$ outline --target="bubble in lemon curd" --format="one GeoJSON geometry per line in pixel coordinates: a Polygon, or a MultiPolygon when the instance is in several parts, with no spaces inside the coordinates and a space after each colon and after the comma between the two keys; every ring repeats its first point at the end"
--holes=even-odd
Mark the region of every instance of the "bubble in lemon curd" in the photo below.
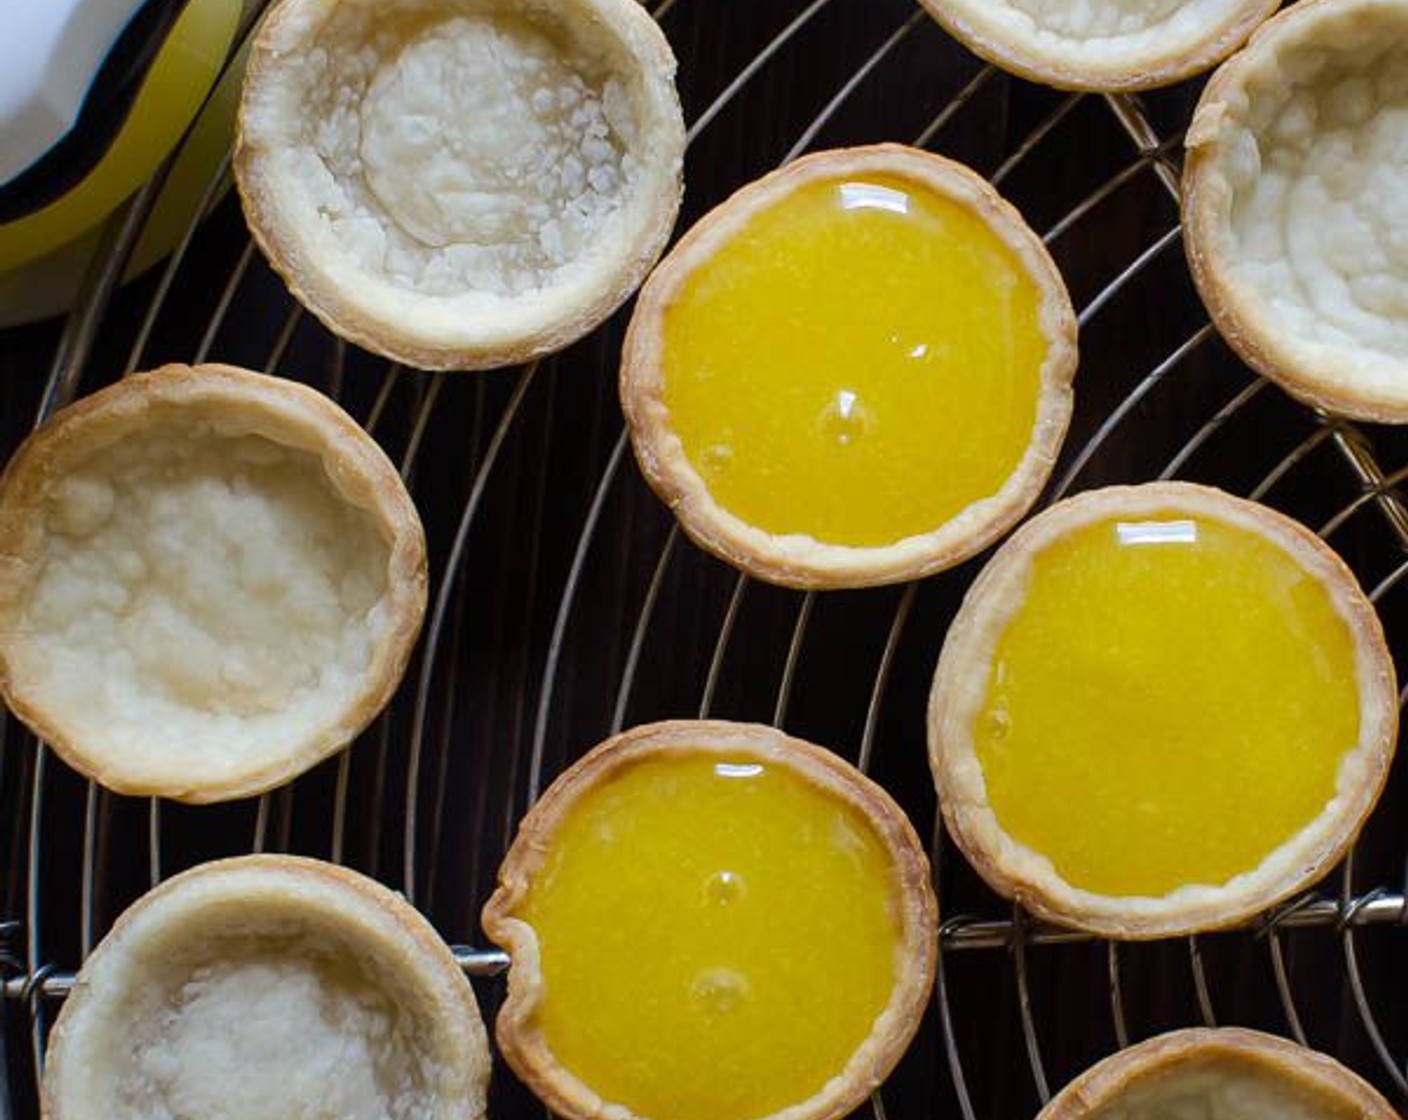
{"type": "Polygon", "coordinates": [[[724,870],[711,874],[706,881],[705,892],[708,902],[718,906],[729,906],[741,901],[746,891],[743,878],[735,872],[724,870]]]}
{"type": "Polygon", "coordinates": [[[708,1015],[726,1015],[738,1010],[751,994],[751,988],[747,979],[739,972],[730,968],[720,967],[701,971],[690,984],[690,996],[698,1010],[708,1015]]]}

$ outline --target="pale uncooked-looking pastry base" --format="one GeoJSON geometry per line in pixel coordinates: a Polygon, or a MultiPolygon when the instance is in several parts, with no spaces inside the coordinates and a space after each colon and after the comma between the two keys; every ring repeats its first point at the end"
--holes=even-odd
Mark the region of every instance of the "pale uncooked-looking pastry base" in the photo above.
{"type": "Polygon", "coordinates": [[[499,885],[484,909],[482,925],[489,938],[509,951],[508,995],[495,1024],[501,1052],[520,1078],[557,1114],[572,1120],[665,1120],[637,1116],[619,1103],[606,1101],[558,1062],[535,1023],[535,1009],[552,994],[545,991],[536,930],[516,914],[548,854],[556,828],[580,796],[636,760],[659,757],[746,753],[792,772],[853,806],[868,820],[893,861],[895,906],[901,928],[896,953],[896,982],[891,998],[848,1063],[815,1095],[757,1120],[837,1120],[861,1104],[900,1059],[917,1028],[929,998],[937,955],[937,909],[927,856],[905,815],[885,791],[827,750],[762,725],[678,719],[627,730],[596,746],[559,777],[527,813],[499,871],[499,885]]]}
{"type": "Polygon", "coordinates": [[[378,272],[412,293],[444,297],[468,290],[503,299],[555,284],[618,210],[636,172],[631,146],[640,140],[621,77],[578,72],[534,23],[509,10],[453,15],[408,32],[402,20],[344,0],[325,25],[302,73],[308,109],[286,157],[334,236],[363,271],[378,272]]]}
{"type": "Polygon", "coordinates": [[[317,458],[254,434],[224,435],[179,413],[150,423],[139,435],[107,445],[57,479],[46,500],[45,553],[35,573],[21,623],[29,638],[14,659],[17,676],[45,680],[46,704],[68,713],[77,736],[105,735],[122,752],[186,751],[195,765],[217,766],[235,738],[281,738],[306,733],[306,722],[327,714],[308,710],[321,697],[333,705],[345,704],[383,628],[389,549],[372,517],[336,497],[317,458]]]}
{"type": "Polygon", "coordinates": [[[632,0],[509,3],[505,0],[406,0],[391,10],[377,0],[284,0],[270,15],[255,45],[245,88],[236,161],[239,185],[255,236],[296,294],[334,330],[374,350],[420,366],[443,368],[501,364],[563,345],[598,322],[632,290],[663,247],[679,202],[683,128],[673,87],[674,59],[653,20],[632,0]]]}
{"type": "Polygon", "coordinates": [[[994,542],[1024,515],[1045,484],[1061,447],[1073,406],[1072,382],[1077,368],[1077,321],[1063,279],[1047,251],[1016,210],[969,168],[926,151],[893,144],[827,151],[806,156],[745,187],[705,216],[672,248],[641,290],[625,339],[620,375],[620,396],[637,461],[648,483],[672,510],[687,534],[700,546],[759,579],[793,588],[822,589],[868,587],[919,578],[961,563],[994,542]],[[805,534],[777,535],[747,523],[716,502],[673,431],[664,397],[664,317],[671,303],[695,269],[707,268],[716,248],[736,235],[756,213],[810,183],[845,175],[890,175],[968,207],[1010,249],[1039,291],[1038,325],[1047,342],[1030,442],[1016,467],[997,492],[970,504],[936,529],[883,546],[857,547],[825,543],[805,534]]]}
{"type": "Polygon", "coordinates": [[[1364,419],[1408,423],[1408,196],[1403,189],[1408,139],[1408,0],[1310,0],[1286,11],[1262,27],[1244,52],[1221,69],[1205,91],[1187,136],[1184,206],[1188,256],[1200,291],[1221,333],[1248,363],[1312,405],[1364,419]]]}
{"type": "Polygon", "coordinates": [[[1005,69],[1041,83],[1077,90],[1132,91],[1168,85],[1209,68],[1238,48],[1257,25],[1271,15],[1281,0],[1034,0],[920,0],[936,19],[974,52],[1005,69]]]}
{"type": "Polygon", "coordinates": [[[0,686],[17,711],[69,761],[114,789],[200,800],[236,796],[271,786],[341,746],[381,707],[399,678],[425,606],[424,544],[418,519],[393,467],[351,419],[312,389],[227,367],[172,367],[130,378],[62,412],[21,448],[0,486],[0,686]]]}
{"type": "Polygon", "coordinates": [[[1377,615],[1343,561],[1311,532],[1272,510],[1205,486],[1176,481],[1091,491],[1057,503],[1023,526],[999,549],[970,588],[947,633],[934,678],[928,713],[929,756],[946,826],[967,859],[993,889],[1052,922],[1119,939],[1151,939],[1236,925],[1295,893],[1324,874],[1343,856],[1372,808],[1385,781],[1396,743],[1398,711],[1394,668],[1377,615]],[[1058,873],[1049,858],[1014,839],[1002,827],[989,802],[971,731],[986,696],[994,650],[1009,621],[1022,608],[1033,557],[1071,532],[1108,517],[1140,517],[1172,510],[1185,511],[1254,532],[1280,546],[1323,585],[1353,635],[1360,704],[1360,742],[1341,760],[1334,796],[1318,816],[1269,854],[1260,865],[1217,887],[1187,885],[1161,897],[1106,896],[1072,886],[1058,873]]]}
{"type": "Polygon", "coordinates": [[[385,888],[352,872],[307,859],[266,855],[204,865],[166,882],[127,911],[84,965],[51,1036],[43,1093],[45,1120],[175,1120],[193,1116],[217,1120],[472,1120],[483,1116],[489,1068],[487,1039],[472,992],[450,953],[416,911],[385,888]]]}
{"type": "Polygon", "coordinates": [[[1161,1120],[1168,1117],[1196,1117],[1200,1120],[1394,1120],[1397,1115],[1377,1091],[1332,1058],[1272,1035],[1238,1028],[1174,1030],[1145,1041],[1109,1057],[1082,1073],[1045,1106],[1036,1120],[1161,1120]]]}

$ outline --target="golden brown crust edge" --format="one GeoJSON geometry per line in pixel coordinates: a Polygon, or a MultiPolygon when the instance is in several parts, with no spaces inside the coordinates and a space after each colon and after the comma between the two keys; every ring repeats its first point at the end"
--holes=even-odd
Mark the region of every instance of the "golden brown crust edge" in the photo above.
{"type": "Polygon", "coordinates": [[[1305,404],[1328,412],[1375,423],[1398,424],[1408,422],[1408,396],[1396,401],[1378,398],[1354,384],[1353,374],[1338,369],[1308,368],[1286,343],[1281,330],[1262,327],[1223,265],[1223,216],[1229,190],[1222,174],[1219,133],[1226,118],[1239,114],[1240,86],[1248,72],[1260,67],[1286,40],[1321,16],[1333,17],[1342,6],[1341,0],[1302,0],[1260,25],[1242,50],[1219,68],[1203,91],[1186,134],[1181,204],[1185,251],[1196,288],[1220,335],[1243,362],[1305,404]]]}
{"type": "MultiPolygon", "coordinates": [[[[269,173],[258,145],[250,141],[244,98],[237,119],[232,161],[236,187],[250,232],[266,260],[296,300],[333,333],[363,349],[417,369],[436,371],[479,371],[522,363],[562,350],[601,324],[635,292],[668,244],[683,197],[682,157],[685,144],[683,122],[674,80],[678,61],[657,22],[635,0],[572,0],[593,13],[595,25],[618,37],[640,67],[650,119],[644,127],[652,145],[660,145],[674,172],[652,190],[643,190],[636,204],[647,214],[629,252],[593,300],[573,313],[513,340],[484,342],[431,340],[399,323],[380,318],[324,275],[323,267],[306,257],[304,241],[268,184],[269,173]]],[[[306,0],[279,0],[266,15],[249,53],[244,85],[246,91],[267,80],[268,71],[283,64],[272,44],[306,0]]],[[[338,0],[314,0],[329,10],[338,0]]]]}
{"type": "Polygon", "coordinates": [[[948,631],[935,673],[928,711],[929,757],[946,827],[969,862],[993,890],[1051,922],[1122,940],[1151,939],[1236,926],[1316,881],[1347,853],[1385,784],[1396,743],[1398,718],[1396,672],[1376,613],[1343,560],[1319,538],[1298,523],[1266,507],[1202,485],[1179,481],[1092,490],[1054,505],[1019,529],[996,553],[972,585],[948,631]],[[1044,858],[1005,834],[987,802],[982,773],[973,748],[970,724],[987,686],[986,668],[993,644],[1021,603],[1023,581],[1032,556],[1071,530],[1107,516],[1144,514],[1173,509],[1199,513],[1254,530],[1280,545],[1325,586],[1354,636],[1361,714],[1360,743],[1337,782],[1336,795],[1319,817],[1269,855],[1262,865],[1217,888],[1186,888],[1157,900],[1096,895],[1070,886],[1044,858]]]}
{"type": "Polygon", "coordinates": [[[513,916],[547,854],[556,826],[577,798],[610,773],[634,760],[666,754],[724,753],[740,750],[767,757],[855,807],[870,821],[893,861],[904,930],[897,951],[897,981],[890,1001],[843,1071],[813,1097],[758,1120],[835,1120],[853,1109],[880,1084],[906,1050],[928,1002],[937,953],[937,907],[926,854],[906,816],[884,790],[829,751],[766,726],[710,720],[676,720],[641,726],[621,733],[596,746],[559,777],[526,815],[499,872],[499,885],[483,911],[483,927],[489,938],[511,954],[508,993],[495,1025],[499,1048],[516,1073],[552,1111],[575,1120],[642,1120],[622,1106],[606,1102],[560,1065],[531,1021],[544,991],[536,935],[531,925],[513,916]]]}
{"type": "Polygon", "coordinates": [[[730,564],[764,581],[798,589],[831,589],[876,586],[923,577],[959,564],[997,540],[1027,512],[1046,484],[1064,438],[1073,407],[1073,381],[1078,362],[1076,317],[1064,282],[1053,260],[1017,211],[984,180],[965,166],[925,151],[894,143],[820,152],[801,158],[746,186],[709,212],[674,246],[643,286],[624,339],[619,392],[636,459],[648,484],[671,509],[689,538],[730,564]],[[1031,441],[1017,466],[997,494],[974,503],[934,530],[883,547],[861,548],[825,544],[809,538],[781,538],[746,523],[721,507],[686,457],[663,400],[663,316],[686,279],[760,208],[811,182],[846,173],[897,175],[970,207],[1016,255],[1041,292],[1040,326],[1048,341],[1031,441]]]}
{"type": "Polygon", "coordinates": [[[169,364],[153,371],[131,375],[64,408],[23,442],[0,477],[0,610],[0,695],[13,712],[74,769],[119,794],[166,797],[194,804],[228,800],[261,792],[299,775],[352,740],[389,701],[404,674],[428,604],[426,543],[419,516],[398,472],[380,448],[342,409],[318,391],[299,383],[227,365],[210,363],[199,365],[169,364]],[[28,581],[26,568],[44,546],[42,519],[34,515],[54,477],[96,443],[141,427],[143,413],[154,404],[219,405],[223,414],[245,418],[246,429],[319,456],[338,495],[373,514],[388,537],[387,632],[374,653],[363,690],[338,723],[281,758],[219,782],[182,781],[178,784],[127,775],[101,747],[74,741],[61,722],[21,690],[5,652],[19,629],[14,625],[28,581]]]}
{"type": "Polygon", "coordinates": [[[1235,19],[1213,28],[1193,46],[1170,49],[1152,58],[1141,55],[1104,66],[1095,74],[1089,66],[1073,65],[1052,53],[1038,54],[983,31],[947,0],[920,0],[921,4],[948,33],[981,58],[1024,79],[1063,90],[1114,93],[1133,93],[1171,85],[1206,71],[1235,52],[1276,9],[1282,0],[1243,0],[1235,19]]]}
{"type": "Polygon", "coordinates": [[[1111,1105],[1127,1089],[1141,1081],[1163,1077],[1201,1059],[1223,1060],[1251,1066],[1273,1074],[1301,1095],[1322,1098],[1329,1095],[1366,1120],[1396,1120],[1397,1114],[1376,1090],[1333,1058],[1274,1035],[1241,1028],[1193,1028],[1170,1032],[1147,1040],[1104,1059],[1074,1079],[1043,1108],[1036,1120],[1082,1120],[1093,1112],[1111,1105]]]}
{"type": "Polygon", "coordinates": [[[456,1080],[464,1092],[483,1101],[492,1066],[488,1040],[475,995],[452,953],[425,918],[400,895],[372,879],[337,865],[299,856],[260,854],[203,863],[162,882],[126,909],[82,967],[49,1036],[41,1096],[42,1120],[94,1120],[91,1116],[70,1112],[62,1106],[68,1039],[82,1027],[82,1014],[94,991],[86,976],[110,954],[125,955],[144,927],[167,925],[198,914],[203,903],[233,899],[250,906],[271,905],[296,912],[309,924],[336,924],[339,931],[370,940],[381,959],[397,966],[392,979],[407,975],[419,992],[418,1006],[443,1027],[426,1043],[458,1065],[456,1080]],[[183,912],[183,895],[190,895],[183,912]]]}

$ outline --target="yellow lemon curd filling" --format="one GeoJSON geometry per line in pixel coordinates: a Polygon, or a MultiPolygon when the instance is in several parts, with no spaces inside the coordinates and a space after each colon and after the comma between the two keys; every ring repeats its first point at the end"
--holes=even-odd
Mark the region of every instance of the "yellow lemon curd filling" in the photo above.
{"type": "Polygon", "coordinates": [[[685,455],[719,505],[746,523],[773,534],[803,534],[832,546],[881,546],[935,530],[971,504],[996,494],[1019,463],[1032,437],[1047,341],[1039,326],[1040,291],[1012,249],[966,206],[899,177],[813,181],[755,214],[685,281],[663,316],[663,399],[685,455]]]}
{"type": "Polygon", "coordinates": [[[1359,705],[1352,634],[1324,587],[1280,547],[1251,530],[1174,512],[1142,520],[1108,520],[1080,528],[1035,556],[1024,602],[999,638],[973,737],[992,809],[1006,833],[1049,860],[1070,885],[1103,895],[1160,897],[1184,885],[1218,886],[1249,870],[1316,817],[1333,797],[1340,760],[1358,743],[1359,705]]]}
{"type": "Polygon", "coordinates": [[[901,919],[890,855],[862,812],[784,767],[742,755],[728,758],[701,753],[635,761],[586,792],[568,810],[516,916],[533,926],[539,943],[544,987],[535,1020],[556,1060],[603,1099],[655,1120],[750,1120],[815,1096],[868,1036],[896,985],[901,919]]]}

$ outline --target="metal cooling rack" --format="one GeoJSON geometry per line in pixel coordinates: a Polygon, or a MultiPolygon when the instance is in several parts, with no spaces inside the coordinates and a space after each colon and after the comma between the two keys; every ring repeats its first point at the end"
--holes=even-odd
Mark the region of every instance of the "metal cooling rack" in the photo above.
{"type": "MultiPolygon", "coordinates": [[[[694,714],[769,721],[834,748],[876,775],[931,836],[944,925],[936,995],[912,1050],[870,1107],[877,1116],[1027,1117],[1079,1069],[1125,1043],[1180,1024],[1241,1023],[1288,1035],[1338,1055],[1402,1105],[1408,1100],[1407,815],[1402,759],[1354,853],[1322,886],[1239,933],[1121,947],[1035,924],[991,895],[947,845],[937,822],[923,744],[923,701],[946,626],[978,562],[909,587],[821,596],[755,585],[692,548],[638,478],[622,434],[613,378],[624,314],[566,353],[526,368],[481,375],[427,375],[388,365],[337,342],[295,306],[252,248],[226,187],[228,166],[205,192],[206,217],[163,270],[124,290],[115,283],[160,183],[151,185],[109,226],[77,308],[63,324],[0,334],[0,452],[64,402],[125,372],[171,360],[221,359],[307,380],[340,399],[397,458],[425,517],[432,557],[432,608],[416,659],[392,707],[350,750],[283,789],[249,802],[200,809],[110,795],[70,773],[13,720],[0,723],[0,981],[0,1119],[34,1116],[46,1027],[78,964],[124,906],[163,877],[205,859],[253,850],[292,850],[344,862],[405,891],[457,948],[488,1015],[501,999],[502,954],[484,949],[476,918],[517,820],[550,778],[593,743],[630,722],[694,714]]],[[[1269,501],[1320,531],[1350,562],[1378,605],[1395,649],[1405,649],[1408,436],[1309,412],[1250,374],[1218,341],[1183,265],[1177,207],[1179,148],[1196,87],[1140,98],[1062,95],[1011,79],[957,48],[908,0],[664,0],[654,8],[681,59],[680,88],[691,125],[684,227],[737,186],[806,149],[885,140],[917,142],[989,174],[1044,236],[1081,307],[1082,355],[1076,418],[1046,500],[1093,485],[1177,475],[1269,501]]],[[[490,1105],[496,1119],[542,1113],[500,1063],[490,1105]]]]}

